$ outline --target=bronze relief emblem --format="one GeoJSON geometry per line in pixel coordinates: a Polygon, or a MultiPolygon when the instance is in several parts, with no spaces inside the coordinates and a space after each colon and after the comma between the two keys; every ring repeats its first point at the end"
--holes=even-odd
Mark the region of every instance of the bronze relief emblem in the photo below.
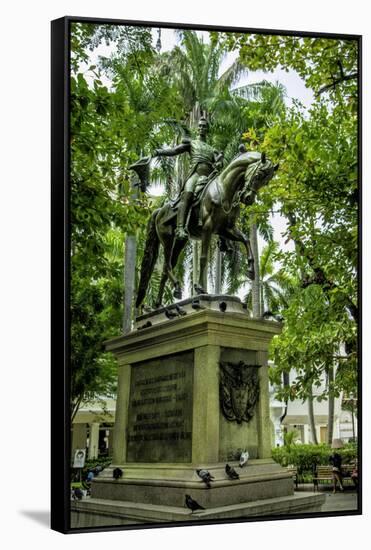
{"type": "Polygon", "coordinates": [[[223,414],[226,419],[230,421],[235,421],[240,425],[243,421],[249,422],[253,416],[256,403],[259,397],[259,387],[258,370],[259,366],[255,365],[249,365],[241,361],[239,363],[231,364],[233,363],[220,362],[220,403],[223,414]]]}

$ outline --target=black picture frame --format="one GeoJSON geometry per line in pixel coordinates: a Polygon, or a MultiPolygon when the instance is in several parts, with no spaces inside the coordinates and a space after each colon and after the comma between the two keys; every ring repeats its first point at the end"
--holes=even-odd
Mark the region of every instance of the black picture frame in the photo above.
{"type": "MultiPolygon", "coordinates": [[[[362,514],[362,407],[359,405],[358,424],[358,449],[359,481],[358,510],[309,514],[305,513],[292,515],[268,516],[228,520],[173,522],[168,524],[160,523],[104,527],[70,528],[70,502],[69,479],[71,447],[71,428],[69,418],[70,392],[70,326],[69,305],[70,283],[70,189],[69,184],[70,162],[69,138],[70,94],[70,26],[73,22],[85,23],[155,27],[174,29],[189,29],[203,31],[218,31],[306,37],[315,37],[356,40],[358,45],[358,152],[359,174],[358,244],[361,252],[362,236],[361,232],[362,224],[361,214],[362,210],[362,36],[354,34],[320,33],[286,30],[215,26],[179,23],[139,21],[70,16],[66,16],[52,21],[51,26],[51,243],[51,528],[62,533],[158,528],[177,526],[262,521],[362,514]]],[[[362,257],[359,251],[358,260],[358,286],[360,309],[358,337],[358,350],[362,349],[361,335],[362,321],[362,302],[361,285],[362,257]]],[[[361,395],[362,383],[361,356],[358,374],[358,395],[361,395]]]]}

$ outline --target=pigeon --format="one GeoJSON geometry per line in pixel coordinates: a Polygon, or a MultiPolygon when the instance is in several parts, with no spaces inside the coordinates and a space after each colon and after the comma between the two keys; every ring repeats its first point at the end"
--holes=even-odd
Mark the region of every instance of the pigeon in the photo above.
{"type": "Polygon", "coordinates": [[[83,496],[83,493],[81,489],[79,488],[75,488],[74,491],[74,499],[78,500],[82,500],[83,496]]]}
{"type": "Polygon", "coordinates": [[[197,510],[204,510],[205,508],[200,505],[193,499],[192,499],[190,495],[186,495],[185,498],[185,504],[192,512],[192,513],[197,510]]]}
{"type": "Polygon", "coordinates": [[[153,324],[149,321],[148,320],[145,324],[137,328],[139,329],[136,330],[140,330],[151,327],[152,325],[153,324]]]}
{"type": "Polygon", "coordinates": [[[249,454],[247,450],[246,449],[243,453],[242,451],[239,461],[239,465],[241,468],[247,465],[248,460],[249,458],[249,454]]]}
{"type": "Polygon", "coordinates": [[[177,311],[180,316],[184,316],[187,315],[187,312],[177,304],[175,304],[175,307],[177,311]]]}
{"type": "Polygon", "coordinates": [[[117,467],[113,470],[113,478],[117,480],[121,478],[123,474],[123,470],[117,467]]]}
{"type": "Polygon", "coordinates": [[[165,309],[165,314],[168,319],[174,319],[174,318],[179,316],[179,313],[174,310],[170,310],[166,308],[165,309]]]}
{"type": "Polygon", "coordinates": [[[232,480],[234,480],[239,479],[239,475],[235,470],[233,467],[229,466],[229,464],[226,464],[225,469],[225,471],[228,477],[232,480]]]}
{"type": "Polygon", "coordinates": [[[200,285],[196,284],[192,285],[194,286],[194,290],[195,290],[197,294],[207,294],[207,293],[200,285]]]}
{"type": "Polygon", "coordinates": [[[278,322],[282,322],[284,321],[284,317],[280,314],[275,314],[270,311],[267,311],[263,313],[263,319],[267,320],[271,320],[273,319],[277,321],[278,322]]]}
{"type": "Polygon", "coordinates": [[[209,488],[211,487],[210,481],[214,480],[214,478],[210,473],[208,470],[202,469],[197,469],[196,471],[198,475],[206,485],[208,489],[209,488]]]}
{"type": "Polygon", "coordinates": [[[205,306],[203,306],[201,305],[199,300],[198,299],[194,299],[192,302],[191,307],[195,310],[201,310],[206,309],[205,306]]]}

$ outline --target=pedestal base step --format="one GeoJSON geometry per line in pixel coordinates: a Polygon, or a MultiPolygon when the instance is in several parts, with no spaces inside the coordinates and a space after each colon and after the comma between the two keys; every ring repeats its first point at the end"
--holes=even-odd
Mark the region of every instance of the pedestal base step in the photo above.
{"type": "Polygon", "coordinates": [[[236,519],[267,516],[287,515],[301,513],[319,512],[325,500],[325,494],[311,493],[301,494],[297,493],[293,495],[225,506],[198,511],[193,513],[187,508],[129,502],[96,499],[92,498],[71,503],[71,528],[81,528],[156,523],[165,523],[195,521],[208,521],[218,519],[236,519]]]}

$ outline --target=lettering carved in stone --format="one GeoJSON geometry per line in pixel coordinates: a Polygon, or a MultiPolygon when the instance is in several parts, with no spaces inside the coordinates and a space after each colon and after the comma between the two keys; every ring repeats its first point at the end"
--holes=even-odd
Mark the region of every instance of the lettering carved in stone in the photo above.
{"type": "Polygon", "coordinates": [[[240,425],[243,421],[248,422],[252,419],[254,413],[254,409],[259,396],[259,390],[258,365],[249,365],[241,361],[235,364],[224,362],[220,362],[220,403],[223,414],[226,419],[230,421],[235,421],[240,425]]]}

